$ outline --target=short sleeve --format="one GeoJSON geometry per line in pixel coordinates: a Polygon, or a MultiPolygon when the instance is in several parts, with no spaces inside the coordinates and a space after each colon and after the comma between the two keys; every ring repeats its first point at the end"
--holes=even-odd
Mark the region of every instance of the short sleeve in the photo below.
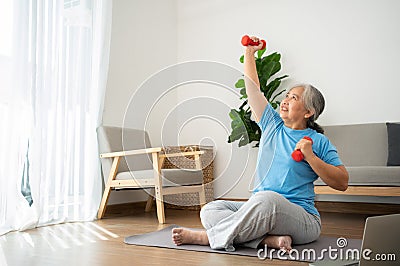
{"type": "Polygon", "coordinates": [[[271,104],[268,103],[265,109],[259,122],[257,123],[260,128],[262,132],[269,131],[275,129],[279,125],[283,123],[283,121],[278,113],[272,108],[271,104]]]}
{"type": "Polygon", "coordinates": [[[322,142],[323,142],[321,146],[321,153],[318,157],[326,163],[329,164],[336,166],[338,166],[343,165],[343,164],[338,154],[336,147],[325,137],[322,142]]]}

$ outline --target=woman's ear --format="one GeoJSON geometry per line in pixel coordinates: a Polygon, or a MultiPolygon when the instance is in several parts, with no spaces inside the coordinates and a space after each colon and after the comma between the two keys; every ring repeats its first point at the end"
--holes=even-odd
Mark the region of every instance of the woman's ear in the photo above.
{"type": "Polygon", "coordinates": [[[309,119],[311,117],[315,114],[315,111],[311,111],[309,110],[305,113],[304,117],[305,119],[309,119]]]}

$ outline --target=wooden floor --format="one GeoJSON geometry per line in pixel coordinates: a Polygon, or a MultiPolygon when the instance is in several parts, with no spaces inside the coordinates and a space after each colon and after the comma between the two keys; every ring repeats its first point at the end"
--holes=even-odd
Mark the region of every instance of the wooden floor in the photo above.
{"type": "MultiPolygon", "coordinates": [[[[128,245],[123,243],[124,236],[143,233],[161,229],[172,224],[176,224],[188,227],[201,228],[198,212],[194,211],[166,209],[167,224],[159,225],[154,211],[150,213],[144,213],[144,208],[131,210],[128,215],[113,213],[98,221],[81,223],[70,223],[43,227],[23,232],[12,232],[0,237],[0,265],[81,265],[218,265],[258,265],[262,263],[266,265],[308,265],[307,263],[272,260],[261,261],[255,257],[239,256],[159,248],[128,245]]],[[[321,213],[323,226],[322,235],[338,237],[355,238],[362,238],[363,229],[366,215],[357,214],[321,213]]]]}

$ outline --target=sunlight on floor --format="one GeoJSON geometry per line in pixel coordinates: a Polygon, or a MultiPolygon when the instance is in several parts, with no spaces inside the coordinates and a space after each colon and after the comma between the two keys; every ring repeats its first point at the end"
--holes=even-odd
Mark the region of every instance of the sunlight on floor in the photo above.
{"type": "Polygon", "coordinates": [[[22,232],[22,236],[25,241],[32,247],[36,247],[35,246],[33,242],[32,238],[28,233],[22,232]]]}
{"type": "Polygon", "coordinates": [[[56,262],[60,252],[74,254],[85,254],[83,258],[78,258],[70,254],[71,261],[96,257],[94,250],[105,245],[101,242],[119,238],[120,236],[93,222],[74,222],[40,227],[33,229],[20,232],[16,231],[0,236],[0,265],[22,265],[29,264],[36,262],[40,265],[48,265],[48,258],[53,258],[56,262]],[[23,250],[23,256],[21,256],[21,250],[23,250]]]}
{"type": "MultiPolygon", "coordinates": [[[[3,248],[1,252],[8,246],[17,246],[20,248],[29,249],[33,249],[37,247],[36,243],[41,246],[45,245],[49,250],[54,251],[58,249],[67,249],[76,246],[81,246],[87,243],[94,243],[100,240],[105,241],[111,238],[118,238],[119,236],[100,226],[92,222],[77,222],[75,223],[68,223],[56,225],[40,227],[35,229],[22,232],[11,232],[5,235],[0,238],[0,244],[7,243],[7,245],[2,245],[3,248]]],[[[0,253],[0,258],[4,257],[4,253],[0,253]]]]}
{"type": "Polygon", "coordinates": [[[107,234],[113,238],[118,238],[119,236],[113,233],[98,225],[94,223],[90,222],[91,223],[87,223],[90,225],[101,231],[106,234],[107,234]]]}

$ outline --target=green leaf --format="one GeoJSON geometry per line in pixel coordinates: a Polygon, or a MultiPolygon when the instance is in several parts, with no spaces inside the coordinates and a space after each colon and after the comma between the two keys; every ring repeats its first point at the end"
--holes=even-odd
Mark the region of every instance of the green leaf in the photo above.
{"type": "Polygon", "coordinates": [[[244,79],[240,79],[235,83],[235,87],[238,88],[244,88],[245,86],[245,84],[244,79]]]}
{"type": "Polygon", "coordinates": [[[263,62],[261,69],[261,72],[264,77],[268,79],[276,73],[281,69],[281,64],[278,62],[272,61],[268,61],[270,62],[263,62]]]}
{"type": "Polygon", "coordinates": [[[271,62],[269,61],[279,62],[281,58],[281,55],[276,52],[273,53],[263,58],[263,61],[271,62]]]}
{"type": "Polygon", "coordinates": [[[270,82],[267,86],[267,91],[266,95],[265,95],[268,100],[270,100],[272,96],[272,95],[278,88],[281,82],[280,80],[276,79],[274,79],[274,80],[270,82]]]}
{"type": "Polygon", "coordinates": [[[247,99],[248,97],[246,93],[246,88],[242,88],[240,91],[241,96],[242,95],[240,99],[247,99]]]}
{"type": "Polygon", "coordinates": [[[286,91],[287,90],[283,90],[281,91],[280,92],[275,94],[273,98],[272,97],[271,101],[274,101],[278,103],[279,105],[279,102],[274,100],[280,95],[286,91]]]}
{"type": "Polygon", "coordinates": [[[267,93],[265,94],[268,100],[270,101],[274,101],[276,97],[283,93],[285,90],[280,91],[279,93],[275,95],[271,100],[271,98],[274,93],[276,93],[276,91],[279,87],[281,83],[281,80],[289,76],[287,75],[286,75],[276,78],[271,82],[267,85],[267,93]]]}
{"type": "Polygon", "coordinates": [[[265,47],[264,49],[260,50],[257,51],[257,57],[260,58],[261,58],[264,53],[265,53],[266,49],[265,47]]]}
{"type": "Polygon", "coordinates": [[[255,59],[257,73],[260,74],[262,64],[262,60],[257,58],[258,59],[255,59]]]}
{"type": "Polygon", "coordinates": [[[240,62],[243,63],[244,63],[244,56],[243,54],[240,58],[240,62]]]}
{"type": "Polygon", "coordinates": [[[229,114],[232,120],[231,124],[233,131],[236,131],[236,133],[245,132],[246,130],[245,122],[243,121],[243,117],[244,111],[242,110],[238,111],[234,109],[231,109],[231,111],[229,114]]]}
{"type": "Polygon", "coordinates": [[[247,145],[249,142],[250,141],[246,138],[242,138],[241,140],[240,138],[239,145],[237,146],[241,147],[247,145]]]}
{"type": "Polygon", "coordinates": [[[232,132],[228,139],[228,141],[234,142],[233,141],[239,140],[239,147],[245,145],[249,143],[249,136],[253,133],[252,131],[251,122],[255,122],[250,120],[251,113],[247,112],[242,109],[238,111],[234,109],[233,108],[229,114],[232,120],[231,124],[232,130],[232,132]]]}
{"type": "Polygon", "coordinates": [[[263,77],[259,77],[260,85],[260,89],[264,94],[265,96],[265,92],[267,91],[266,83],[267,85],[267,79],[263,77]]]}

